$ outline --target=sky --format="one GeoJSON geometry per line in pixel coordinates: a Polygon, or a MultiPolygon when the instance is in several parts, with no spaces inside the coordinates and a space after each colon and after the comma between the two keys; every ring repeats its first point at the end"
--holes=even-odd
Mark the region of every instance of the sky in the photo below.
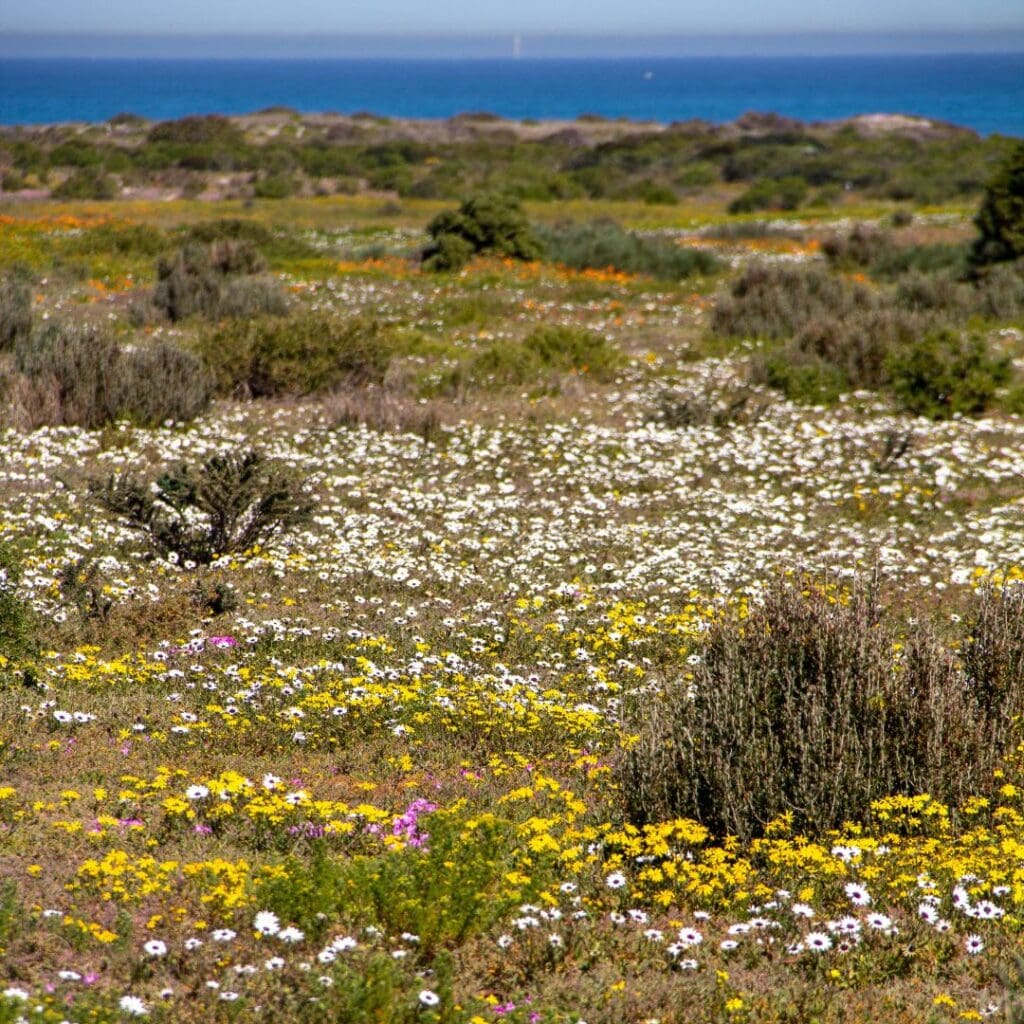
{"type": "Polygon", "coordinates": [[[42,3],[0,3],[0,53],[10,56],[68,52],[109,56],[111,46],[132,57],[131,47],[208,55],[246,41],[258,51],[307,46],[316,53],[334,39],[344,49],[345,38],[371,37],[382,46],[390,36],[397,45],[414,45],[415,37],[478,40],[523,34],[523,55],[551,47],[551,39],[583,36],[601,41],[605,50],[672,45],[677,49],[736,52],[738,35],[747,53],[777,47],[793,53],[793,38],[805,49],[849,51],[851,39],[862,52],[892,49],[892,39],[904,40],[909,50],[923,49],[1017,49],[1024,43],[1024,4],[1017,0],[858,0],[849,4],[813,0],[633,0],[629,4],[618,0],[518,0],[514,3],[474,0],[210,0],[48,0],[42,3]]]}
{"type": "Polygon", "coordinates": [[[9,3],[0,17],[0,31],[28,32],[231,33],[484,33],[491,32],[659,34],[663,32],[694,34],[848,32],[999,30],[1024,27],[1024,7],[1019,0],[863,0],[852,3],[823,3],[819,0],[670,0],[564,0],[518,0],[514,3],[452,0],[280,0],[48,0],[44,3],[9,3]]]}

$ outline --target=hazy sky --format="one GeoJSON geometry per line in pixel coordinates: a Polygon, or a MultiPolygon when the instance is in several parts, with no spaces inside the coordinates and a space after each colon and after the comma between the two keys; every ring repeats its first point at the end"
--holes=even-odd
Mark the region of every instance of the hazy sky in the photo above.
{"type": "Polygon", "coordinates": [[[46,0],[40,4],[11,2],[0,4],[0,33],[229,33],[233,34],[406,33],[587,33],[672,34],[903,32],[981,32],[1024,29],[1024,4],[1016,0],[862,0],[844,3],[815,0],[637,0],[623,4],[622,0],[517,0],[513,3],[475,0],[229,0],[46,0]]]}

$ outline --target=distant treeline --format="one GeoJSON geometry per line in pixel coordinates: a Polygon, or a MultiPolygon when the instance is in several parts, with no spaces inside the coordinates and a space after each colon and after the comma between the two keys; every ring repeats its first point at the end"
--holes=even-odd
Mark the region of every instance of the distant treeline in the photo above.
{"type": "Polygon", "coordinates": [[[999,135],[983,139],[969,130],[902,118],[886,131],[866,121],[811,126],[772,115],[751,115],[725,127],[689,121],[662,127],[584,117],[546,132],[537,123],[504,121],[487,114],[467,115],[430,125],[361,115],[313,117],[278,109],[240,119],[211,115],[154,123],[126,113],[99,125],[0,129],[0,183],[5,191],[42,187],[63,198],[113,198],[122,187],[160,186],[198,195],[213,176],[229,176],[232,194],[272,198],[292,195],[388,191],[403,197],[457,199],[472,191],[500,191],[520,199],[547,200],[579,198],[635,200],[667,204],[728,184],[734,212],[833,205],[851,191],[866,198],[928,204],[975,197],[1015,142],[999,135]]]}

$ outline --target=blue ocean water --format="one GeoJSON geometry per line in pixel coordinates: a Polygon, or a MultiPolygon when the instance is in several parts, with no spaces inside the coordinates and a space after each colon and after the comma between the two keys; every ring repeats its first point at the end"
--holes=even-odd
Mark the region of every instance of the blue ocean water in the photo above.
{"type": "Polygon", "coordinates": [[[699,118],[721,123],[750,110],[770,111],[812,122],[874,112],[911,114],[972,127],[980,132],[1024,136],[1024,54],[940,55],[934,56],[737,57],[424,60],[390,59],[340,60],[0,59],[0,124],[25,124],[77,120],[102,120],[125,110],[161,120],[193,113],[247,113],[271,105],[288,105],[304,112],[369,112],[400,117],[446,117],[469,111],[488,111],[510,118],[571,118],[587,113],[663,122],[699,118]]]}

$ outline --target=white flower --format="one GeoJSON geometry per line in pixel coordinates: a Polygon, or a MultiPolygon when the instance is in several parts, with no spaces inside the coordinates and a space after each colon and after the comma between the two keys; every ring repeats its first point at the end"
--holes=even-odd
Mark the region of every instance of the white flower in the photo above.
{"type": "Polygon", "coordinates": [[[606,877],[605,882],[606,886],[611,889],[616,890],[626,887],[627,882],[625,875],[620,872],[613,872],[606,877]]]}
{"type": "Polygon", "coordinates": [[[266,960],[264,964],[265,968],[272,971],[281,969],[286,965],[286,961],[282,957],[275,956],[266,960]]]}
{"type": "Polygon", "coordinates": [[[167,944],[161,940],[153,939],[144,944],[143,949],[148,956],[153,957],[161,957],[167,954],[167,944]]]}
{"type": "Polygon", "coordinates": [[[142,1000],[138,997],[130,995],[125,995],[120,999],[119,1004],[120,1009],[125,1013],[131,1016],[146,1016],[148,1012],[147,1008],[142,1000]]]}
{"type": "Polygon", "coordinates": [[[811,932],[806,935],[804,941],[805,948],[815,953],[827,951],[832,948],[832,940],[827,934],[820,932],[811,932]]]}
{"type": "Polygon", "coordinates": [[[225,928],[215,930],[211,933],[211,937],[214,941],[221,942],[229,942],[236,938],[236,932],[231,929],[225,928]]]}
{"type": "Polygon", "coordinates": [[[419,1001],[422,1005],[430,1007],[438,1005],[440,1001],[440,997],[434,992],[431,990],[425,989],[420,991],[418,997],[419,1001]]]}
{"type": "Polygon", "coordinates": [[[188,940],[187,938],[183,944],[185,951],[193,951],[199,948],[203,945],[203,941],[196,937],[190,937],[188,940]]]}
{"type": "Polygon", "coordinates": [[[275,913],[268,911],[260,911],[255,916],[253,927],[256,932],[261,935],[271,936],[277,934],[280,930],[280,921],[275,913]]]}
{"type": "Polygon", "coordinates": [[[16,999],[21,1001],[25,1001],[29,999],[29,993],[22,989],[14,987],[9,987],[2,992],[3,996],[9,999],[16,999]]]}
{"type": "Polygon", "coordinates": [[[209,789],[204,785],[192,785],[186,790],[185,795],[188,800],[195,801],[205,799],[209,794],[209,789]]]}
{"type": "Polygon", "coordinates": [[[845,893],[852,903],[856,906],[867,906],[871,904],[871,897],[868,891],[864,886],[854,882],[850,882],[845,885],[845,893]]]}
{"type": "Polygon", "coordinates": [[[278,933],[277,938],[287,943],[293,944],[301,942],[305,936],[303,931],[294,926],[290,926],[283,929],[278,933]]]}
{"type": "Polygon", "coordinates": [[[973,955],[979,954],[984,951],[985,947],[983,939],[978,934],[970,934],[965,941],[965,950],[968,954],[973,955]]]}
{"type": "Polygon", "coordinates": [[[682,928],[678,934],[678,941],[685,947],[701,944],[703,940],[703,934],[692,928],[682,928]]]}

